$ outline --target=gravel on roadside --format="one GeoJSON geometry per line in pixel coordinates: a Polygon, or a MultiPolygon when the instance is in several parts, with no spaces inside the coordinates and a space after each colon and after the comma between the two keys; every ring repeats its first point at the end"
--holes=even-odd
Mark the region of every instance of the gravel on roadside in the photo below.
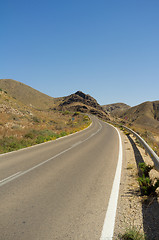
{"type": "Polygon", "coordinates": [[[121,180],[117,211],[115,227],[113,240],[117,240],[119,239],[118,235],[125,233],[126,230],[131,227],[135,227],[139,231],[142,233],[145,232],[148,240],[159,240],[159,204],[154,200],[147,205],[143,204],[143,196],[141,196],[140,188],[139,184],[137,180],[138,176],[138,169],[137,167],[138,163],[144,160],[146,162],[151,162],[150,158],[145,152],[145,150],[135,144],[135,139],[132,135],[128,136],[121,132],[120,132],[122,137],[123,147],[123,163],[121,180]]]}

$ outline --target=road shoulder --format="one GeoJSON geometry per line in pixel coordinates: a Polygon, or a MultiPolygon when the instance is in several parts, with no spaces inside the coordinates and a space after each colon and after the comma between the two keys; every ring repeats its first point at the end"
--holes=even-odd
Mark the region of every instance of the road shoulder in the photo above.
{"type": "Polygon", "coordinates": [[[123,160],[122,173],[120,187],[118,203],[116,218],[115,228],[114,233],[114,239],[118,239],[118,234],[120,233],[121,234],[125,232],[125,230],[131,226],[135,226],[138,230],[143,231],[143,227],[142,206],[140,192],[140,188],[138,183],[137,180],[138,173],[137,166],[133,149],[131,144],[126,135],[125,135],[120,131],[122,139],[123,147],[123,160]]]}

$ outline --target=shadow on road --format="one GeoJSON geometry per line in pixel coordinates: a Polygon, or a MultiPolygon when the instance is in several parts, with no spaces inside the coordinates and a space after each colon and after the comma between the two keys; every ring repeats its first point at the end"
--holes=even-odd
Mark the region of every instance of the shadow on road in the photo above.
{"type": "MultiPolygon", "coordinates": [[[[142,205],[143,221],[143,225],[144,231],[145,232],[147,236],[147,240],[159,240],[159,205],[156,197],[150,197],[147,202],[149,203],[147,203],[143,202],[142,205]]],[[[139,163],[144,162],[144,160],[139,150],[133,140],[129,135],[128,138],[132,146],[134,152],[135,158],[137,164],[138,170],[139,170],[139,167],[138,167],[139,163]]],[[[141,172],[139,171],[138,171],[140,177],[141,172]]]]}

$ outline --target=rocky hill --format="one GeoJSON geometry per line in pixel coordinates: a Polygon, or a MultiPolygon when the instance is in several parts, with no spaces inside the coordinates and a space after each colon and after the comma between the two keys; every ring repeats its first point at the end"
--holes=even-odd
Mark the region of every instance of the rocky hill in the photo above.
{"type": "Polygon", "coordinates": [[[122,112],[129,109],[130,107],[130,106],[124,103],[116,103],[112,104],[104,105],[102,106],[105,111],[109,112],[112,116],[121,115],[122,112]]]}
{"type": "Polygon", "coordinates": [[[77,91],[76,93],[69,95],[71,96],[64,97],[61,103],[59,104],[58,109],[61,110],[77,111],[86,113],[90,113],[107,120],[109,119],[109,117],[108,113],[104,111],[104,110],[97,102],[94,98],[89,95],[84,93],[80,91],[77,91]]]}

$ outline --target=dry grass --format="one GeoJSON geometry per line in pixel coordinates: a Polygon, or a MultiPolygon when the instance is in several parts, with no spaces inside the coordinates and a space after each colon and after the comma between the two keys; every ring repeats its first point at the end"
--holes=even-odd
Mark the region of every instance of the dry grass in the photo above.
{"type": "Polygon", "coordinates": [[[5,92],[1,90],[0,93],[0,153],[6,152],[14,150],[36,144],[45,141],[52,140],[57,138],[80,130],[86,127],[90,124],[90,120],[85,116],[83,114],[66,111],[62,112],[54,110],[48,109],[42,110],[38,110],[31,106],[30,107],[26,105],[14,98],[13,98],[5,92]]]}

